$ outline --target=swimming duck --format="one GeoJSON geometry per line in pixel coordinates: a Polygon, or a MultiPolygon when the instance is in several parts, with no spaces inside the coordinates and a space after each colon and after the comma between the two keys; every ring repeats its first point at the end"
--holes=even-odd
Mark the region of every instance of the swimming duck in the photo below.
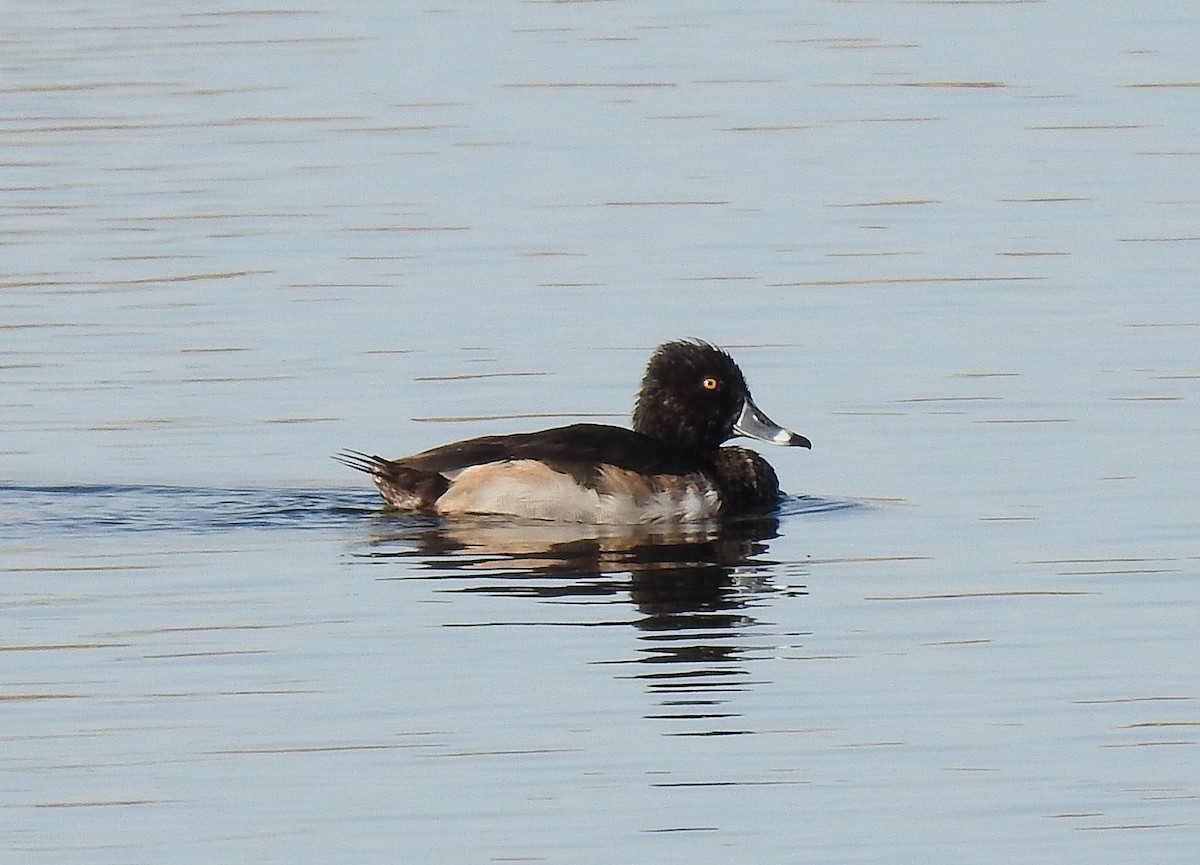
{"type": "Polygon", "coordinates": [[[721,444],[742,435],[778,445],[812,448],[808,438],[774,424],[753,402],[741,370],[727,352],[705,342],[684,339],[659,345],[649,360],[633,413],[633,430],[604,424],[580,423],[530,433],[480,437],[446,445],[395,460],[347,450],[335,458],[350,467],[370,474],[388,505],[399,510],[442,514],[499,514],[525,518],[603,524],[686,522],[772,510],[782,498],[777,477],[769,463],[753,450],[721,444]]]}

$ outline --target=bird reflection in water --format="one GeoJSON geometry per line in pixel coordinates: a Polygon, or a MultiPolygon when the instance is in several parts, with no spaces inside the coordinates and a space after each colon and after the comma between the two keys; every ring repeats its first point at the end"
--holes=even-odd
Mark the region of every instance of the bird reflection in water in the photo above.
{"type": "MultiPolygon", "coordinates": [[[[637,658],[599,662],[632,667],[663,706],[652,717],[712,721],[739,716],[723,708],[731,693],[749,688],[748,654],[763,652],[763,638],[778,639],[750,611],[763,594],[806,594],[803,587],[778,584],[783,565],[766,557],[770,540],[778,536],[779,519],[774,515],[692,525],[612,527],[549,523],[521,523],[498,517],[453,520],[381,514],[366,558],[403,559],[421,566],[391,578],[453,581],[453,591],[557,601],[566,599],[607,605],[632,603],[640,616],[615,620],[608,616],[568,625],[632,625],[640,634],[637,658]]],[[[729,734],[745,731],[707,728],[690,734],[729,734]]]]}

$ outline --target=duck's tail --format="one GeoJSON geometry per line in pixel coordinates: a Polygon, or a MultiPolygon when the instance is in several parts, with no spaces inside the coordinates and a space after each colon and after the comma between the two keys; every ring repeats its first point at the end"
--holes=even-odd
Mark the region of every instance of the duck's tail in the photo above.
{"type": "Polygon", "coordinates": [[[369,474],[375,475],[388,465],[388,461],[377,455],[372,455],[348,449],[344,449],[332,458],[344,466],[369,474]]]}
{"type": "Polygon", "coordinates": [[[418,470],[399,461],[391,461],[378,456],[350,450],[344,450],[334,456],[335,460],[348,467],[371,475],[382,496],[391,507],[403,510],[434,510],[436,501],[448,490],[449,481],[439,473],[418,470]]]}

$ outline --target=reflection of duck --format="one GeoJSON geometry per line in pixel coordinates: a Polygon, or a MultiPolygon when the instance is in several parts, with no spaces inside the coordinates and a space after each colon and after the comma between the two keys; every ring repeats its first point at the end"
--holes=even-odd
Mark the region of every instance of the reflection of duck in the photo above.
{"type": "Polygon", "coordinates": [[[377,547],[400,542],[411,549],[395,553],[376,551],[372,556],[439,557],[434,565],[452,570],[502,570],[508,572],[528,569],[530,577],[551,572],[567,572],[580,576],[625,572],[664,571],[713,566],[733,568],[752,563],[752,557],[766,550],[765,541],[777,535],[778,519],[772,515],[692,524],[613,526],[518,520],[490,515],[471,515],[453,521],[435,522],[403,520],[398,531],[390,531],[373,539],[377,547]]]}
{"type": "Polygon", "coordinates": [[[343,464],[371,474],[387,503],[395,509],[450,514],[482,513],[596,524],[691,522],[716,517],[769,511],[779,505],[779,482],[770,464],[754,451],[720,445],[739,434],[784,446],[812,447],[808,439],[774,424],[753,403],[742,372],[728,354],[704,342],[680,341],[660,345],[649,361],[633,415],[633,430],[601,424],[576,424],[532,433],[482,437],[451,444],[395,460],[349,451],[337,457],[343,464]]]}
{"type": "Polygon", "coordinates": [[[615,592],[628,590],[636,606],[649,616],[723,609],[738,603],[730,599],[736,592],[734,573],[775,564],[760,558],[778,532],[778,518],[763,516],[687,525],[590,526],[544,521],[518,521],[492,516],[465,517],[454,521],[431,522],[424,518],[380,519],[390,530],[374,539],[371,558],[415,558],[446,576],[489,575],[487,584],[472,586],[465,591],[544,597],[611,596],[615,592]],[[628,574],[629,583],[613,582],[611,575],[628,574]],[[566,581],[556,585],[546,579],[566,581]]]}
{"type": "Polygon", "coordinates": [[[730,705],[731,693],[761,684],[763,679],[747,676],[764,624],[755,618],[762,594],[795,590],[775,583],[779,563],[765,559],[770,540],[778,535],[779,521],[775,514],[690,524],[608,526],[520,520],[488,515],[442,520],[424,515],[384,513],[374,519],[376,534],[365,556],[377,560],[397,558],[407,563],[396,571],[399,579],[437,581],[443,591],[526,601],[515,606],[470,605],[486,618],[469,622],[470,626],[537,625],[631,628],[637,636],[635,652],[622,640],[591,663],[612,665],[618,676],[640,680],[662,705],[648,716],[699,727],[701,734],[730,733],[727,720],[742,714],[730,705]],[[578,611],[579,604],[597,607],[593,612],[578,611]]]}

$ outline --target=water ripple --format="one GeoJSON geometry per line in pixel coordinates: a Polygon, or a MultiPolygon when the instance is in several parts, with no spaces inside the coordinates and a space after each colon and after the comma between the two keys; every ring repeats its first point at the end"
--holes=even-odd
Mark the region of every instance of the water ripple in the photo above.
{"type": "Polygon", "coordinates": [[[220,533],[246,529],[294,528],[324,528],[352,524],[378,511],[376,493],[362,490],[278,488],[244,489],[199,488],[151,485],[90,485],[44,486],[0,485],[0,537],[25,538],[64,533],[79,535],[109,534],[114,531],[143,532],[220,533]]]}
{"type": "MultiPolygon", "coordinates": [[[[369,524],[368,518],[381,515],[381,504],[374,490],[358,489],[249,488],[235,489],[157,485],[81,485],[41,486],[0,484],[0,538],[29,538],[49,534],[97,535],[118,531],[135,532],[220,533],[250,529],[306,529],[369,524]]],[[[778,516],[787,517],[857,508],[863,505],[849,501],[794,496],[784,501],[778,516]]],[[[427,526],[429,519],[415,518],[418,525],[427,526]]]]}

